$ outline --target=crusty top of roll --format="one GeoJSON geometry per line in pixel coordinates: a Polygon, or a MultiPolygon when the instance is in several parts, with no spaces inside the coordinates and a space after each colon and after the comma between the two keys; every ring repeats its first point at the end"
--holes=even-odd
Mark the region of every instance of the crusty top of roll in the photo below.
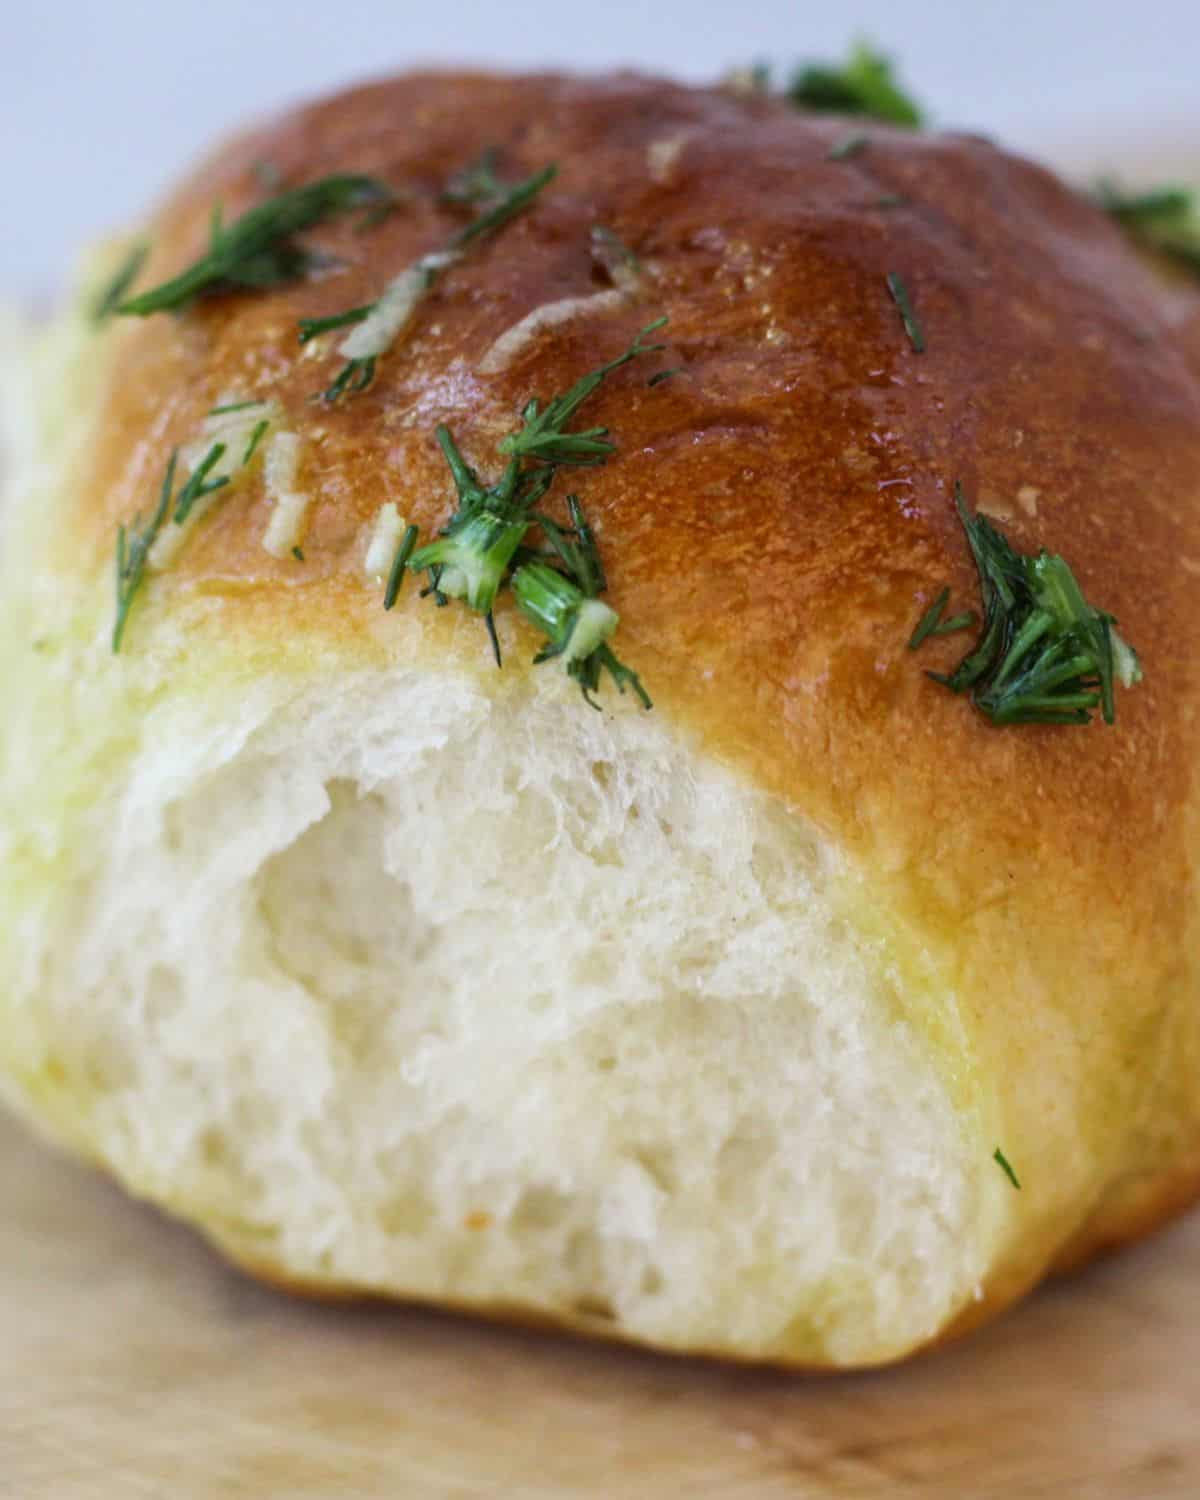
{"type": "MultiPolygon", "coordinates": [[[[141,286],[175,272],[202,249],[214,200],[232,217],[263,195],[254,164],[269,161],[289,186],[335,172],[373,172],[406,196],[398,212],[366,233],[341,220],[310,234],[340,265],[276,291],[221,296],[117,332],[117,365],[100,442],[67,544],[110,568],[115,525],[151,504],[171,446],[192,440],[207,410],[227,391],[279,400],[304,444],[303,485],[313,497],[302,562],[272,559],[260,544],[270,507],[257,476],[211,514],[140,605],[125,650],[135,657],[152,611],[201,598],[217,628],[312,635],[386,652],[389,623],[361,574],[361,533],[387,499],[428,534],[453,510],[450,478],[433,433],[445,421],[482,475],[497,471],[496,446],[530,395],[552,396],[664,313],[666,353],[623,369],[587,405],[586,422],[608,425],[618,450],[606,466],[560,478],[556,493],[576,489],[597,528],[620,621],[620,654],[641,673],[659,712],[816,820],[856,858],[896,932],[912,931],[914,971],[932,964],[981,1016],[983,1065],[1007,1072],[1037,1058],[1031,1109],[1055,1109],[1052,1061],[1064,1017],[1106,1087],[1088,1127],[1097,1154],[1138,1070],[1163,1063],[1151,1012],[1196,983],[1196,633],[1200,592],[1200,295],[1139,257],[1104,215],[1049,174],[977,137],[916,134],[868,124],[868,147],[837,160],[829,149],[857,127],[771,101],[626,75],[602,80],[425,75],[372,84],[289,115],[221,150],[174,195],[154,224],[154,252],[141,286]],[[906,650],[913,625],[945,582],[958,608],[977,603],[976,576],[952,501],[954,482],[1023,549],[1062,552],[1094,604],[1113,613],[1143,659],[1145,683],[1119,696],[1116,726],[996,728],[922,673],[959,659],[963,636],[906,650]],[[299,347],[295,322],[371,301],[403,266],[443,244],[465,216],[438,201],[447,177],[494,144],[511,178],[557,162],[558,174],[533,207],[443,276],[366,391],[334,406],[312,401],[340,364],[329,341],[317,356],[299,347]],[[626,303],[543,329],[504,370],[481,374],[482,357],[500,335],[541,304],[609,286],[589,255],[589,230],[610,226],[647,266],[643,289],[626,303]],[[913,350],[885,282],[902,277],[925,332],[926,353],[913,350]],[[1080,1025],[1095,1004],[1096,1056],[1080,1025]],[[682,372],[651,388],[648,376],[677,365],[682,372]]],[[[484,630],[457,605],[443,628],[446,648],[492,671],[484,630]]],[[[504,606],[508,673],[524,673],[537,644],[504,606]]],[[[1167,1089],[1196,1045],[1195,1026],[1175,1033],[1167,1089]]],[[[1180,1096],[1179,1137],[1195,1130],[1196,1106],[1180,1096]]],[[[409,584],[397,613],[433,610],[409,584]]]]}

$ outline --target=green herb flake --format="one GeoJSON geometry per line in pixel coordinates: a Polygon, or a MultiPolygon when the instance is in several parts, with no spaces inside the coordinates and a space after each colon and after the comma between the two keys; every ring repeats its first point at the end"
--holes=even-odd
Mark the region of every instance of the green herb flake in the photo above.
{"type": "Polygon", "coordinates": [[[1166,186],[1138,192],[1129,192],[1113,179],[1104,179],[1096,186],[1095,195],[1097,203],[1118,222],[1137,243],[1165,255],[1181,266],[1200,276],[1200,202],[1196,193],[1181,186],[1166,186]]]}
{"type": "Polygon", "coordinates": [[[121,315],[148,316],[159,312],[186,308],[198,297],[245,290],[261,290],[285,284],[305,275],[318,258],[298,244],[294,236],[336,216],[395,202],[390,189],[375,178],[359,175],[334,175],[279,194],[252,207],[230,225],[224,226],[219,204],[213,207],[208,251],[173,278],[131,299],[119,302],[113,310],[121,315]]]}
{"type": "Polygon", "coordinates": [[[398,545],[390,570],[385,592],[383,606],[386,611],[390,611],[396,603],[403,581],[405,570],[416,545],[419,533],[416,525],[410,524],[406,529],[398,545]]]}
{"type": "Polygon", "coordinates": [[[890,59],[861,42],[853,47],[846,63],[841,66],[813,63],[802,65],[794,74],[785,90],[787,98],[799,109],[867,117],[902,126],[919,127],[923,124],[923,112],[896,80],[890,59]]]}
{"type": "Polygon", "coordinates": [[[306,559],[301,546],[297,545],[292,547],[291,554],[296,561],[303,563],[306,559]]]}
{"type": "Polygon", "coordinates": [[[904,329],[915,353],[925,353],[926,346],[923,332],[914,310],[905,283],[897,273],[887,273],[886,284],[899,312],[904,329]]]}
{"type": "Polygon", "coordinates": [[[950,596],[950,587],[945,587],[936,597],[920,620],[908,643],[908,650],[917,650],[928,638],[947,635],[972,626],[978,621],[974,611],[966,611],[944,621],[940,619],[950,596]]]}
{"type": "Polygon", "coordinates": [[[439,425],[436,436],[456,488],[458,507],[435,540],[413,551],[408,530],[398,554],[398,565],[430,575],[421,597],[432,596],[440,606],[457,597],[483,618],[498,665],[501,659],[492,610],[501,587],[510,586],[520,609],[546,636],[547,642],[535,661],[560,660],[590,704],[605,672],[623,693],[629,685],[647,709],[652,705],[636,673],[623,664],[609,645],[619,617],[596,597],[607,587],[594,533],[576,496],[568,497],[569,526],[536,509],[561,467],[600,465],[616,450],[604,427],[572,432],[566,429],[580,407],[609,375],[633,360],[662,348],[643,341],[667,321],[663,317],[642,328],[623,353],[582,377],[569,390],[545,403],[533,398],[522,409],[522,425],[499,444],[506,461],[499,479],[487,486],[465,459],[448,428],[439,425]],[[540,553],[526,545],[529,531],[538,526],[551,550],[540,553]]]}
{"type": "MultiPolygon", "coordinates": [[[[1089,605],[1066,560],[1044,550],[1035,555],[1019,554],[996,527],[983,516],[969,514],[960,485],[955,486],[955,505],[977,568],[984,609],[980,638],[951,674],[927,673],[928,677],[958,694],[969,693],[972,702],[993,724],[1087,724],[1098,708],[1105,723],[1115,722],[1115,684],[1131,688],[1143,679],[1137,653],[1118,634],[1114,617],[1089,605]]],[[[962,616],[939,626],[940,612],[921,639],[959,625],[962,616]]]]}
{"type": "Polygon", "coordinates": [[[320,318],[303,318],[298,321],[299,341],[302,345],[329,331],[356,324],[365,320],[369,315],[374,307],[373,303],[358,306],[337,314],[320,318]]]}
{"type": "Polygon", "coordinates": [[[645,326],[622,354],[581,378],[565,393],[549,401],[543,410],[535,397],[522,410],[523,426],[502,441],[500,451],[505,454],[557,465],[591,465],[604,462],[615,449],[604,428],[598,427],[579,432],[566,432],[565,427],[578,409],[611,373],[637,358],[664,350],[666,345],[643,343],[644,338],[664,326],[668,319],[664,316],[645,326]]]}
{"type": "Polygon", "coordinates": [[[142,242],[132,247],[113,275],[94,300],[91,310],[91,321],[98,326],[119,310],[119,306],[140,272],[149,253],[149,244],[142,242]]]}
{"type": "Polygon", "coordinates": [[[950,596],[950,587],[944,587],[934,600],[922,617],[909,640],[908,650],[916,650],[936,629],[950,596]]]}
{"type": "Polygon", "coordinates": [[[1021,1184],[1014,1169],[1002,1150],[998,1146],[993,1153],[993,1160],[998,1164],[1009,1180],[1013,1188],[1017,1190],[1021,1190],[1021,1184]]]}
{"type": "Polygon", "coordinates": [[[245,410],[265,404],[259,400],[253,398],[248,400],[232,402],[216,406],[209,410],[208,415],[213,416],[228,414],[243,410],[245,410]]]}
{"type": "Polygon", "coordinates": [[[123,524],[118,529],[116,551],[116,612],[111,641],[111,649],[114,654],[119,652],[133,602],[143,583],[149,553],[170,513],[178,453],[176,449],[171,454],[164,476],[156,509],[144,526],[137,515],[128,530],[123,524]]]}
{"type": "Polygon", "coordinates": [[[241,460],[243,466],[249,463],[263,437],[271,425],[269,419],[264,418],[256,424],[249,438],[241,460]]]}
{"type": "MultiPolygon", "coordinates": [[[[232,475],[225,473],[210,477],[227,453],[227,443],[215,439],[177,492],[174,487],[180,450],[173,450],[168,461],[156,509],[144,525],[138,515],[128,528],[123,524],[118,527],[116,550],[116,614],[111,641],[113,654],[120,651],[131,607],[143,583],[151,551],[166,525],[185,526],[199,504],[230,484],[232,475]]],[[[241,468],[249,463],[260,441],[270,424],[269,419],[257,423],[238,464],[241,468]]],[[[255,401],[231,403],[212,409],[216,412],[239,410],[263,404],[255,401]]],[[[293,554],[304,558],[297,547],[293,554]]]]}

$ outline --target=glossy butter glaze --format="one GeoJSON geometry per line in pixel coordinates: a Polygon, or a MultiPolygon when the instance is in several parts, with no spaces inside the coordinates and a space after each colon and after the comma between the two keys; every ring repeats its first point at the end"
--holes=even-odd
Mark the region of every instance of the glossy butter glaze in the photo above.
{"type": "MultiPolygon", "coordinates": [[[[831,161],[846,122],[798,115],[781,104],[628,76],[596,80],[425,75],[374,84],[309,107],[235,141],[199,169],[160,213],[144,285],[176,271],[201,248],[214,199],[229,218],[262,195],[254,164],[269,161],[288,185],[347,170],[377,173],[406,196],[398,212],[367,233],[337,222],[309,236],[338,261],[313,280],[264,294],[220,297],[120,333],[97,461],[70,534],[107,570],[116,523],[149,504],[172,445],[192,440],[207,409],[227,395],[278,399],[306,446],[300,481],[313,498],[302,564],[261,549],[269,506],[254,477],[206,520],[177,564],[152,585],[157,608],[204,595],[219,631],[301,632],[323,642],[388,641],[360,572],[364,530],[387,499],[427,531],[448,516],[452,492],[433,429],[446,421],[482,476],[498,472],[496,445],[531,394],[546,398],[625,346],[636,328],[666,313],[665,353],[619,372],[582,414],[613,429],[615,459],[571,478],[601,538],[624,657],[640,670],[661,713],[812,819],[847,853],[846,910],[885,944],[907,1014],[932,1033],[949,1012],[969,1042],[961,1069],[1022,1174],[1021,1227],[976,1311],[1012,1296],[1056,1257],[1075,1259],[1181,1205],[1200,1180],[1200,994],[1195,640],[1200,569],[1200,296],[1137,257],[1101,213],[1046,172],[972,136],[920,136],[870,125],[865,149],[831,161]],[[1062,551],[1093,601],[1114,613],[1146,664],[1146,683],[1119,698],[1117,727],[995,729],[921,673],[956,660],[963,637],[907,652],[910,630],[944,582],[959,608],[975,603],[975,575],[951,500],[955,481],[1024,548],[1062,551]],[[337,373],[336,337],[303,351],[295,324],[372,300],[402,267],[443,244],[465,216],[438,201],[446,178],[492,144],[511,178],[557,162],[559,175],[530,211],[448,270],[366,392],[332,407],[311,398],[337,373]],[[508,369],[484,377],[478,365],[497,337],[538,305],[610,286],[588,249],[592,225],[611,227],[646,265],[643,289],[624,307],[544,331],[508,369]],[[889,272],[904,279],[928,347],[915,353],[886,287],[889,272]],[[651,388],[650,375],[678,365],[682,372],[651,388]]],[[[460,620],[444,628],[444,649],[484,662],[483,632],[460,620]]],[[[430,608],[407,589],[396,615],[430,608]]]]}

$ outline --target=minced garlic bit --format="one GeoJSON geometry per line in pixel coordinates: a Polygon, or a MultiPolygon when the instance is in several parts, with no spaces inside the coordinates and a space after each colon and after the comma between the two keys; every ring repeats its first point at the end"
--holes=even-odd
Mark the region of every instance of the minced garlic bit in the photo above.
{"type": "Polygon", "coordinates": [[[403,271],[390,282],[365,319],[356,325],[338,346],[337,352],[350,360],[365,360],[386,353],[411,320],[420,302],[438,273],[461,258],[461,251],[450,250],[428,254],[403,271]]]}
{"type": "Polygon", "coordinates": [[[394,502],[386,502],[379,510],[364,559],[364,571],[371,581],[381,583],[389,573],[396,551],[406,527],[406,521],[399,513],[394,502]]]}
{"type": "Polygon", "coordinates": [[[690,132],[682,131],[670,136],[662,137],[651,142],[646,148],[646,161],[651,180],[660,184],[667,182],[690,136],[690,132]]]}
{"type": "Polygon", "coordinates": [[[233,393],[223,394],[201,424],[200,436],[180,449],[180,462],[189,473],[194,473],[217,445],[223,450],[207,472],[209,482],[225,479],[228,483],[202,499],[191,508],[182,524],[171,522],[163,526],[146,557],[147,564],[152,571],[161,571],[171,564],[197,524],[213,505],[223,501],[232,485],[236,484],[254,458],[271,427],[278,425],[283,413],[276,402],[244,399],[233,393]]]}
{"type": "Polygon", "coordinates": [[[296,488],[302,441],[296,433],[278,432],[271,438],[264,462],[264,482],[267,493],[273,502],[273,508],[262,542],[264,549],[278,559],[287,555],[300,543],[310,497],[296,488]]]}
{"type": "Polygon", "coordinates": [[[543,304],[532,311],[500,335],[483,355],[477,367],[482,374],[494,374],[508,368],[541,331],[589,314],[613,311],[625,305],[627,296],[625,291],[615,288],[583,296],[574,296],[543,304]]]}

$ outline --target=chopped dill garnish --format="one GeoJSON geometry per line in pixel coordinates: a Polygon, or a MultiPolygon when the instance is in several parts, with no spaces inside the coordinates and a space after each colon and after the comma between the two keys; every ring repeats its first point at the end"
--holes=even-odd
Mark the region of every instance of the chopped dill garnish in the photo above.
{"type": "Polygon", "coordinates": [[[213,416],[228,414],[262,405],[262,401],[258,397],[245,400],[227,403],[213,407],[209,410],[208,415],[213,416]]]}
{"type": "Polygon", "coordinates": [[[149,243],[142,242],[132,247],[111,278],[96,297],[91,308],[91,318],[94,324],[101,324],[114,314],[138,275],[149,253],[149,243]]]}
{"type": "MultiPolygon", "coordinates": [[[[171,451],[156,509],[144,526],[139,513],[128,528],[122,523],[118,528],[116,552],[116,615],[112,635],[112,649],[115,654],[120,649],[132,603],[142,585],[148,564],[163,567],[166,557],[152,555],[160,536],[166,545],[165,526],[185,527],[190,519],[199,519],[198,506],[231,483],[233,471],[248,465],[271,423],[270,418],[258,422],[239,458],[227,458],[228,444],[215,435],[205,452],[176,493],[175,484],[180,449],[171,451]]],[[[263,401],[231,402],[213,409],[208,415],[240,411],[249,407],[264,407],[263,401]]],[[[225,423],[217,429],[229,435],[245,429],[225,423]]]]}
{"type": "MultiPolygon", "coordinates": [[[[496,231],[525,209],[558,171],[553,164],[524,180],[506,188],[491,174],[487,180],[496,184],[499,196],[489,196],[489,207],[450,237],[441,250],[427,253],[392,279],[377,300],[324,318],[299,320],[298,329],[301,343],[332,329],[356,324],[337,349],[347,361],[320,397],[331,404],[342,396],[364,391],[373,381],[378,358],[387,352],[411,320],[420,303],[447,267],[455,263],[472,242],[496,231]]],[[[474,203],[466,187],[459,187],[460,196],[450,201],[474,203]]],[[[482,168],[476,164],[469,192],[475,193],[482,168]]]]}
{"type": "Polygon", "coordinates": [[[1112,179],[1103,179],[1096,185],[1095,194],[1097,203],[1122,225],[1134,240],[1167,256],[1200,276],[1200,206],[1195,192],[1180,186],[1171,186],[1130,193],[1112,179]]]}
{"type": "Polygon", "coordinates": [[[895,273],[887,273],[886,284],[899,312],[904,328],[914,351],[919,354],[925,352],[926,347],[923,332],[912,306],[906,286],[900,276],[895,273]]]}
{"type": "Polygon", "coordinates": [[[868,117],[902,126],[919,127],[923,122],[922,111],[896,80],[890,60],[863,42],[855,44],[846,63],[841,66],[813,63],[803,65],[794,73],[785,90],[786,96],[797,107],[802,109],[868,117]]]}
{"type": "Polygon", "coordinates": [[[128,529],[123,524],[118,527],[116,554],[116,612],[111,641],[111,649],[114,654],[119,652],[132,604],[143,582],[148,555],[170,513],[178,450],[173,450],[167,465],[156,509],[143,527],[140,523],[140,515],[136,516],[128,529]]]}
{"type": "Polygon", "coordinates": [[[584,515],[578,496],[567,495],[566,502],[571,523],[569,528],[565,528],[544,513],[536,513],[535,518],[547,541],[570,577],[587,597],[594,597],[607,590],[607,580],[594,533],[584,515]]]}
{"type": "Polygon", "coordinates": [[[944,621],[940,619],[951,594],[948,585],[939,593],[921,619],[908,643],[908,649],[915,650],[928,638],[950,634],[977,624],[977,617],[974,611],[966,611],[944,621]]]}
{"type": "Polygon", "coordinates": [[[297,545],[292,547],[291,552],[292,557],[297,561],[302,563],[306,560],[301,546],[297,545]]]}
{"type": "Polygon", "coordinates": [[[322,318],[303,318],[298,320],[299,342],[304,344],[323,333],[364,321],[372,310],[374,304],[365,304],[322,318]]]}
{"type": "Polygon", "coordinates": [[[208,475],[226,452],[226,444],[216,441],[209,449],[197,467],[190,475],[176,499],[172,519],[174,524],[181,526],[185,524],[195,505],[200,501],[228,484],[229,476],[221,476],[209,482],[208,475]]]}
{"type": "Polygon", "coordinates": [[[117,314],[141,316],[184,308],[199,296],[242,290],[260,290],[285,284],[306,274],[318,258],[296,242],[295,236],[330,218],[364,208],[390,207],[395,199],[389,188],[377,179],[361,175],[333,175],[281,193],[254,206],[227,227],[223,222],[219,204],[213,207],[208,251],[175,277],[114,307],[117,314]]]}
{"type": "Polygon", "coordinates": [[[486,486],[465,460],[447,426],[438,426],[436,436],[456,488],[458,507],[435,540],[413,551],[413,526],[405,533],[389,585],[389,596],[401,566],[430,576],[423,596],[431,595],[439,605],[460,597],[472,611],[483,616],[497,663],[501,660],[493,615],[495,597],[506,583],[512,587],[520,609],[548,638],[536,661],[560,659],[589,702],[606,670],[622,692],[628,683],[647,708],[651,703],[636,675],[617,659],[608,643],[619,621],[616,613],[597,599],[607,584],[595,537],[576,496],[568,497],[569,526],[536,509],[561,467],[601,465],[616,449],[603,427],[568,433],[566,425],[607,376],[638,357],[660,351],[663,346],[643,341],[667,321],[663,317],[641,329],[623,353],[580,378],[569,390],[542,406],[536,397],[522,408],[522,425],[498,445],[507,460],[499,479],[486,486]],[[539,554],[525,544],[532,527],[539,527],[551,551],[539,554]]]}
{"type": "Polygon", "coordinates": [[[1021,1190],[1021,1184],[1014,1169],[1001,1149],[997,1147],[993,1154],[993,1159],[1001,1168],[1011,1183],[1014,1189],[1021,1190]]]}
{"type": "Polygon", "coordinates": [[[366,390],[373,381],[376,365],[376,356],[366,356],[349,359],[328,387],[321,393],[321,399],[333,404],[344,394],[354,394],[366,390]]]}
{"type": "MultiPolygon", "coordinates": [[[[995,724],[1086,724],[1098,708],[1106,724],[1114,723],[1116,682],[1129,689],[1143,679],[1137,654],[1118,634],[1114,617],[1088,604],[1066,560],[1044,550],[1035,555],[1020,554],[985,517],[968,513],[960,485],[955,487],[955,502],[978,572],[984,612],[981,636],[951,674],[926,674],[955,693],[968,693],[976,707],[995,724]]],[[[939,627],[935,624],[909,644],[918,645],[939,627]]],[[[958,617],[938,629],[943,634],[959,622],[958,617]]],[[[944,610],[948,589],[935,602],[944,610]]]]}
{"type": "Polygon", "coordinates": [[[833,161],[844,160],[862,151],[869,143],[869,137],[864,133],[859,132],[845,137],[839,142],[834,144],[827,153],[827,159],[833,161]]]}
{"type": "Polygon", "coordinates": [[[533,558],[516,569],[512,579],[512,588],[520,611],[547,637],[547,643],[534,658],[535,665],[554,659],[562,660],[570,677],[577,682],[588,705],[600,708],[593,695],[600,685],[602,673],[606,670],[622,694],[629,684],[646,710],[652,708],[652,701],[635,673],[617,658],[608,644],[620,619],[614,610],[580,588],[577,581],[545,562],[533,558]]]}
{"type": "Polygon", "coordinates": [[[496,231],[525,209],[557,174],[557,164],[550,164],[538,172],[506,189],[497,202],[478,217],[450,237],[446,248],[451,251],[464,248],[475,240],[496,231]]]}
{"type": "Polygon", "coordinates": [[[264,418],[256,424],[251,434],[241,460],[242,465],[249,463],[262,438],[268,430],[271,424],[269,419],[264,418]]]}
{"type": "Polygon", "coordinates": [[[681,366],[677,366],[659,372],[649,378],[646,383],[648,387],[654,387],[679,374],[684,372],[685,367],[681,366]]]}
{"type": "Polygon", "coordinates": [[[554,398],[542,409],[537,398],[532,399],[522,411],[523,426],[500,442],[500,452],[556,465],[591,465],[603,462],[616,448],[607,436],[607,429],[599,427],[579,432],[565,432],[565,425],[584,402],[612,372],[640,356],[662,351],[666,345],[642,343],[644,337],[664,326],[668,319],[664,316],[641,329],[628,349],[611,361],[582,377],[564,394],[554,398]]]}
{"type": "Polygon", "coordinates": [[[398,545],[390,570],[385,592],[383,606],[385,611],[393,608],[400,592],[406,567],[415,547],[419,534],[417,525],[409,524],[406,529],[398,545]]]}

